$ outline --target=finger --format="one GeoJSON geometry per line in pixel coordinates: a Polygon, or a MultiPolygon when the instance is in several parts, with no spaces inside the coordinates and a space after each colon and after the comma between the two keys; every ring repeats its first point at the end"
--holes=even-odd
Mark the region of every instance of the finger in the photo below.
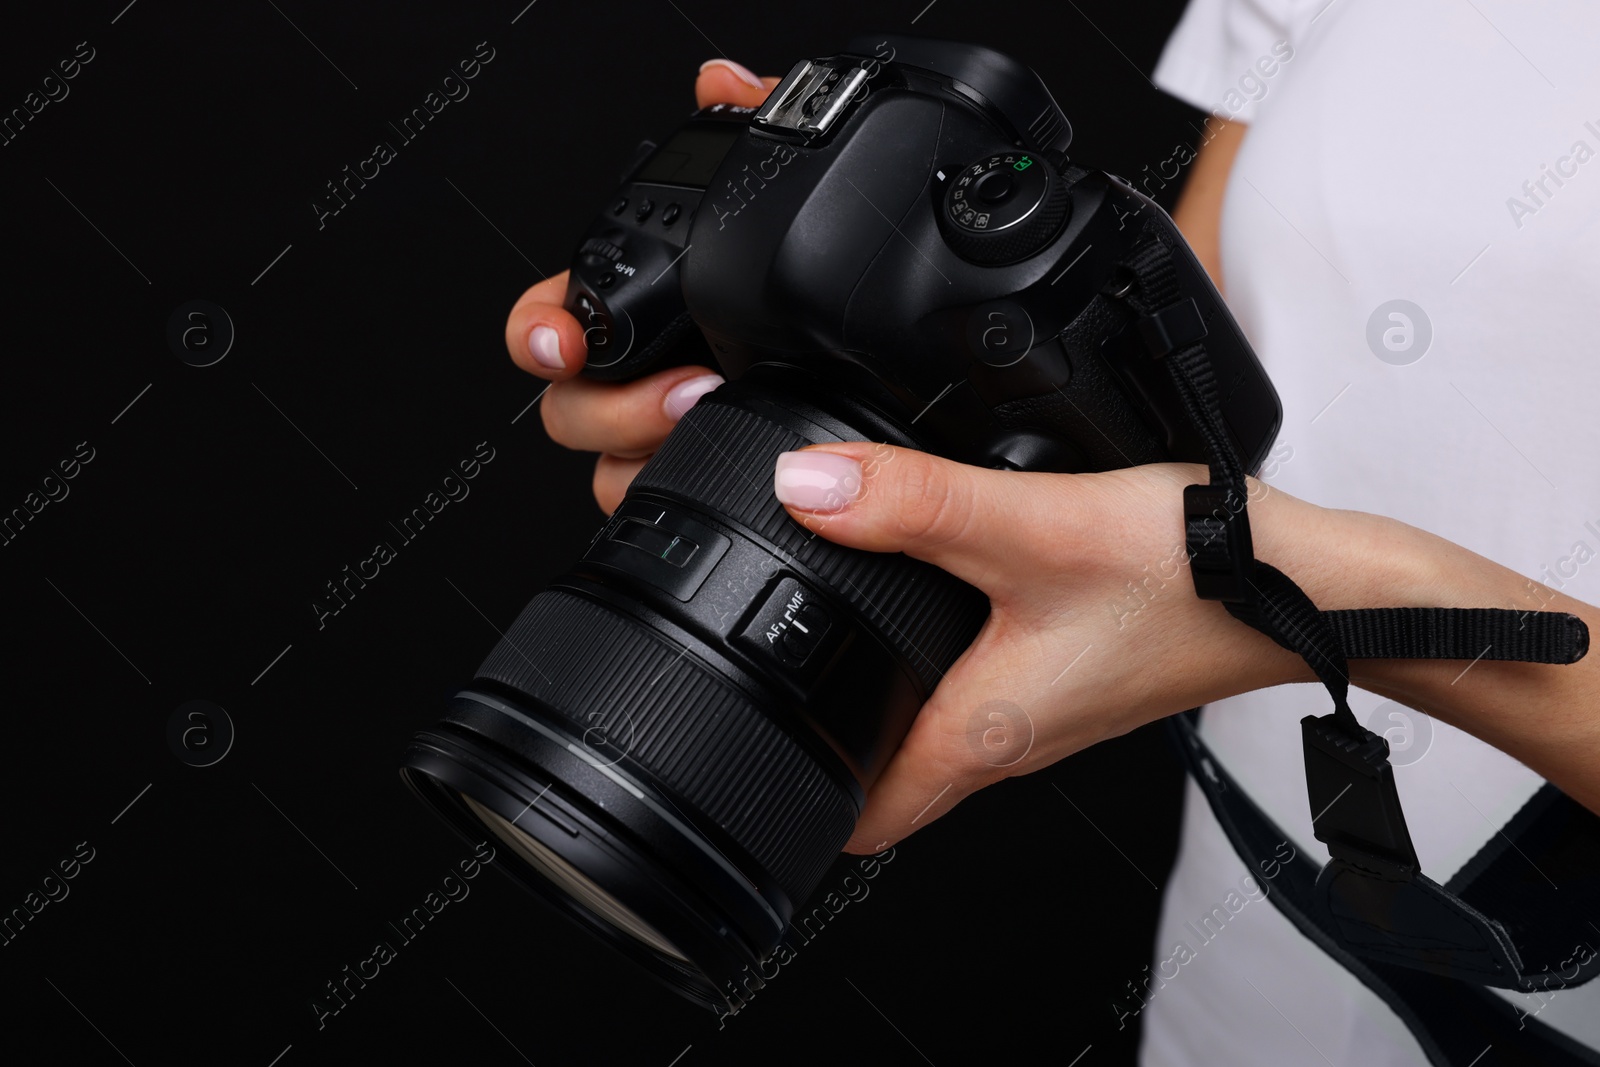
{"type": "Polygon", "coordinates": [[[615,511],[622,501],[631,482],[648,460],[649,456],[638,458],[624,458],[612,455],[601,455],[597,462],[593,482],[593,491],[597,502],[603,511],[608,515],[615,511]]]}
{"type": "MultiPolygon", "coordinates": [[[[947,675],[917,717],[902,744],[868,794],[866,805],[845,851],[876,853],[930,824],[977,790],[1035,765],[1027,758],[1034,748],[1033,722],[1018,704],[1004,698],[1006,679],[986,676],[982,668],[987,632],[947,675]]],[[[1013,672],[1025,674],[1025,665],[1013,664],[1013,672]]]]}
{"type": "Polygon", "coordinates": [[[703,63],[696,81],[697,106],[704,107],[719,103],[727,103],[742,106],[754,107],[760,104],[781,79],[773,77],[762,78],[733,61],[719,58],[703,63]]]}
{"type": "Polygon", "coordinates": [[[523,370],[549,380],[564,381],[582,370],[586,354],[583,325],[561,306],[565,298],[567,276],[564,272],[532,287],[518,301],[508,316],[506,327],[506,343],[513,361],[523,370]]]}
{"type": "Polygon", "coordinates": [[[570,271],[563,271],[558,274],[547,278],[533,285],[520,296],[513,308],[519,308],[531,301],[561,305],[564,301],[570,271]]]}
{"type": "Polygon", "coordinates": [[[1008,592],[1019,582],[1033,582],[1055,546],[1072,546],[1086,533],[1077,527],[1077,517],[1088,510],[1076,505],[1075,479],[1064,475],[997,471],[969,466],[911,450],[861,442],[848,442],[811,447],[779,456],[774,479],[775,494],[797,521],[830,541],[871,551],[899,551],[934,564],[995,596],[1008,592]]]}
{"type": "Polygon", "coordinates": [[[685,412],[704,395],[722,383],[722,377],[703,367],[675,367],[632,382],[617,384],[595,382],[576,377],[553,386],[541,404],[541,417],[551,438],[570,449],[604,452],[622,458],[639,458],[656,450],[685,412]]]}

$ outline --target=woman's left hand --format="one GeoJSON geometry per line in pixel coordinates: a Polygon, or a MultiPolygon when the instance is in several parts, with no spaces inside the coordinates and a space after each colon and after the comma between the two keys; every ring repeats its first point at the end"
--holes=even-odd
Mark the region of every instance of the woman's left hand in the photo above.
{"type": "MultiPolygon", "coordinates": [[[[977,639],[945,676],[871,793],[848,851],[874,852],[936,819],[973,791],[1011,775],[1029,773],[1101,740],[1188,708],[1262,686],[1313,679],[1302,660],[1194,593],[1183,536],[1183,486],[1208,480],[1203,467],[1166,463],[1090,475],[1002,472],[972,467],[913,451],[863,443],[837,443],[785,454],[778,460],[774,490],[796,520],[832,542],[873,551],[899,551],[936,565],[982,590],[991,599],[992,613],[977,639]]],[[[1385,519],[1315,508],[1252,480],[1250,511],[1258,558],[1275,562],[1313,595],[1334,588],[1350,603],[1379,603],[1384,543],[1411,529],[1385,519]]]]}

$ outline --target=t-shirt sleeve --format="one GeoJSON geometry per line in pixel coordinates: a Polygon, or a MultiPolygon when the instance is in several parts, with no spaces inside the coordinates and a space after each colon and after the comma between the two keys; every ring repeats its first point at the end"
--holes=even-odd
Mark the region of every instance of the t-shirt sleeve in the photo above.
{"type": "Polygon", "coordinates": [[[1196,107],[1229,119],[1249,122],[1254,116],[1257,103],[1255,88],[1264,70],[1271,70],[1292,47],[1291,27],[1302,4],[1294,0],[1191,0],[1165,46],[1152,79],[1161,88],[1196,107]]]}

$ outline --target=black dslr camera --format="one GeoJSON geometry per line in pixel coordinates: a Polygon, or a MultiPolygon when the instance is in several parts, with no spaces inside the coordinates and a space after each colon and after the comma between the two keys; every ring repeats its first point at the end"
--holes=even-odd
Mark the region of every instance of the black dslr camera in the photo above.
{"type": "Polygon", "coordinates": [[[728,381],[687,413],[572,570],[532,600],[439,723],[413,738],[401,772],[418,793],[473,841],[488,827],[517,859],[507,866],[518,880],[694,1001],[727,1012],[762,984],[761,966],[852,832],[865,795],[938,682],[979,631],[989,606],[976,589],[909,557],[839,548],[796,525],[772,496],[774,457],[807,444],[848,439],[885,442],[995,468],[1081,473],[1165,460],[1206,461],[1207,445],[1159,359],[1181,340],[1204,336],[1231,445],[1252,471],[1266,457],[1282,417],[1275,392],[1206,276],[1160,208],[1122,181],[1068,161],[1069,123],[1036,74],[986,48],[898,37],[857,39],[836,57],[799,62],[760,108],[707,107],[640,160],[588,230],[573,264],[567,305],[587,325],[588,376],[615,381],[679,362],[720,366],[728,381]],[[1140,316],[1127,306],[1132,258],[1154,250],[1181,301],[1176,314],[1140,316]]]}

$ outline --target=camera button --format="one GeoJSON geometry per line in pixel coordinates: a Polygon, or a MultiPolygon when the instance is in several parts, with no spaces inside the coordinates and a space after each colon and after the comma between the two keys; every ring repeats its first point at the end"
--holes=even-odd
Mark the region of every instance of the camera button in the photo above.
{"type": "Polygon", "coordinates": [[[669,226],[673,224],[679,216],[681,211],[681,206],[675,202],[670,204],[663,210],[661,221],[664,226],[669,226]]]}
{"type": "Polygon", "coordinates": [[[628,198],[624,197],[618,200],[612,207],[612,214],[620,216],[625,211],[628,206],[629,202],[628,198]]]}
{"type": "Polygon", "coordinates": [[[991,170],[977,181],[974,187],[974,192],[978,198],[989,204],[996,204],[1005,200],[1014,192],[1016,185],[1010,174],[1003,170],[991,170]]]}
{"type": "Polygon", "coordinates": [[[624,254],[622,249],[611,241],[599,237],[586,240],[579,248],[579,257],[595,265],[602,265],[620,260],[624,254]]]}
{"type": "Polygon", "coordinates": [[[803,665],[816,649],[831,627],[831,620],[826,611],[813,602],[801,608],[789,621],[789,626],[782,638],[782,649],[795,666],[803,665]]]}
{"type": "Polygon", "coordinates": [[[652,213],[654,208],[654,202],[649,199],[644,199],[640,203],[635,215],[636,222],[642,223],[646,221],[652,213]]]}
{"type": "Polygon", "coordinates": [[[833,615],[812,590],[795,579],[785,576],[772,585],[738,636],[738,640],[749,648],[765,652],[782,665],[793,669],[806,668],[831,633],[834,622],[833,615]]]}

